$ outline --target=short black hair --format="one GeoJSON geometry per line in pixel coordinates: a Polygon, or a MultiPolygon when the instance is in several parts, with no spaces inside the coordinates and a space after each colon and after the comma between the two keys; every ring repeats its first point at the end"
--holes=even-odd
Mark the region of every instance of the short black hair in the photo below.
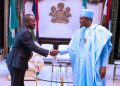
{"type": "Polygon", "coordinates": [[[25,14],[24,17],[23,21],[24,23],[25,26],[26,24],[30,19],[30,16],[35,16],[31,14],[25,14]]]}

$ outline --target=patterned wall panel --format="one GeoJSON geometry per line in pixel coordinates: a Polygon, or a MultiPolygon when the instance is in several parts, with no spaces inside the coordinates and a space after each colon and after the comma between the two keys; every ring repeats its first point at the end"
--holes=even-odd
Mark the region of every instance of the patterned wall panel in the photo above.
{"type": "Polygon", "coordinates": [[[3,35],[4,31],[4,0],[0,0],[0,48],[3,48],[4,37],[4,33],[3,35]]]}
{"type": "Polygon", "coordinates": [[[116,42],[116,32],[117,24],[118,12],[119,0],[112,0],[112,6],[111,10],[112,8],[111,13],[111,31],[113,35],[112,38],[112,44],[113,46],[111,56],[109,60],[110,63],[113,63],[115,58],[116,58],[115,55],[116,55],[115,50],[116,50],[115,46],[116,42]]]}
{"type": "Polygon", "coordinates": [[[116,49],[115,48],[116,52],[115,51],[116,58],[114,59],[120,59],[120,15],[119,17],[120,13],[120,6],[118,6],[118,17],[117,22],[116,35],[116,41],[115,39],[116,44],[115,42],[115,47],[116,49]],[[117,54],[116,55],[116,53],[117,53],[117,54]]]}
{"type": "Polygon", "coordinates": [[[120,59],[120,38],[119,36],[119,40],[118,51],[118,56],[120,59]]]}

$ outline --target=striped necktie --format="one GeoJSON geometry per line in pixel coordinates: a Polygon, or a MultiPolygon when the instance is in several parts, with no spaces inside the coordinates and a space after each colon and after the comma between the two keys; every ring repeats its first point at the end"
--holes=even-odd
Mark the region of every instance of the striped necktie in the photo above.
{"type": "Polygon", "coordinates": [[[36,38],[33,30],[31,30],[32,37],[35,42],[36,40],[36,38]]]}

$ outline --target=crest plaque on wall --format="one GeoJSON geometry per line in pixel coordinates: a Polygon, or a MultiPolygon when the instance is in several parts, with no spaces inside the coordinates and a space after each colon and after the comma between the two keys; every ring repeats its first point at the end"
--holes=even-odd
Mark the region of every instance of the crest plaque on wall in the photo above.
{"type": "Polygon", "coordinates": [[[53,6],[51,8],[51,13],[50,11],[49,15],[52,16],[51,22],[56,23],[68,23],[69,21],[69,17],[71,17],[70,11],[70,7],[66,7],[65,9],[64,4],[64,3],[61,2],[57,4],[57,7],[53,6]]]}

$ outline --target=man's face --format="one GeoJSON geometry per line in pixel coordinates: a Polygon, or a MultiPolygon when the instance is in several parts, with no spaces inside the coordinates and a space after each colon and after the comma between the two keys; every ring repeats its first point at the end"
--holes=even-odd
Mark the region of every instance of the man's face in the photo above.
{"type": "Polygon", "coordinates": [[[30,16],[30,18],[29,25],[28,25],[30,29],[34,29],[35,27],[35,17],[34,16],[30,16]]]}
{"type": "Polygon", "coordinates": [[[88,18],[81,16],[80,18],[80,22],[81,26],[86,26],[87,22],[88,22],[88,18]]]}

